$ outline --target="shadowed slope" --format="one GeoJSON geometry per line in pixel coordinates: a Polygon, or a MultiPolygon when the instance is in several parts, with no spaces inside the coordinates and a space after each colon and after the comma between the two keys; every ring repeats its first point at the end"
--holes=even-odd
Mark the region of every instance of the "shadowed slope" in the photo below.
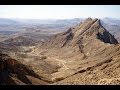
{"type": "Polygon", "coordinates": [[[47,84],[46,82],[42,81],[40,76],[35,73],[35,72],[25,65],[24,65],[16,60],[13,59],[8,56],[8,55],[0,53],[0,84],[2,85],[6,85],[6,84],[10,85],[21,84],[25,85],[23,84],[29,84],[27,85],[42,83],[40,84],[44,83],[42,84],[47,84]],[[34,80],[29,80],[31,79],[27,77],[31,76],[32,77],[30,78],[34,80]],[[35,82],[35,80],[39,81],[35,83],[32,82],[35,82]]]}

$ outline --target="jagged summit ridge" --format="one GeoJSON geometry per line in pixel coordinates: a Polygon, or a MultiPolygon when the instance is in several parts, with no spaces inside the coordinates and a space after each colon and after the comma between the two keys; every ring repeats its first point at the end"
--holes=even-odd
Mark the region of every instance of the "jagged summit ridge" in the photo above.
{"type": "Polygon", "coordinates": [[[101,26],[100,19],[93,19],[89,18],[87,19],[79,25],[79,29],[78,27],[73,34],[74,34],[73,40],[74,39],[78,38],[76,39],[83,38],[88,38],[89,39],[91,37],[95,39],[99,39],[105,43],[116,44],[119,42],[113,37],[115,36],[111,35],[102,25],[101,26]]]}
{"type": "Polygon", "coordinates": [[[52,47],[50,48],[55,47],[66,47],[64,46],[70,47],[68,46],[72,47],[71,46],[73,47],[79,44],[77,43],[80,42],[91,42],[91,40],[94,41],[94,40],[100,42],[108,43],[112,44],[116,44],[119,42],[113,37],[115,36],[111,35],[102,25],[101,26],[100,19],[94,18],[96,19],[88,18],[86,20],[82,22],[77,26],[76,26],[73,28],[68,29],[68,31],[58,34],[52,37],[49,41],[49,42],[43,44],[42,46],[45,47],[43,46],[52,47]]]}

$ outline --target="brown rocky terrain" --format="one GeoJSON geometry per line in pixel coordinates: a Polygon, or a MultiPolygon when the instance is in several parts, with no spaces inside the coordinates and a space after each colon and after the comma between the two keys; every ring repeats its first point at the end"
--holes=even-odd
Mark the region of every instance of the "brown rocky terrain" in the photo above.
{"type": "Polygon", "coordinates": [[[101,20],[88,18],[88,19],[81,23],[77,27],[71,28],[66,32],[58,34],[54,36],[48,41],[39,46],[35,47],[33,51],[32,50],[32,54],[33,56],[36,52],[39,55],[43,55],[47,57],[46,61],[52,64],[56,64],[56,65],[60,66],[60,67],[57,72],[55,72],[51,74],[52,76],[51,80],[55,83],[52,84],[70,84],[68,85],[75,84],[120,84],[119,75],[120,77],[119,70],[120,70],[119,66],[119,62],[120,46],[114,36],[109,33],[100,23],[100,21],[101,20]]]}
{"type": "MultiPolygon", "coordinates": [[[[33,47],[29,47],[32,49],[27,51],[17,52],[19,53],[14,56],[10,56],[15,59],[20,59],[16,62],[21,62],[25,65],[28,65],[34,72],[36,74],[41,77],[41,81],[31,78],[28,80],[35,80],[37,84],[42,85],[40,84],[60,85],[64,84],[65,85],[81,85],[81,84],[85,85],[89,85],[94,84],[92,85],[99,84],[97,85],[104,84],[120,84],[120,55],[120,46],[118,42],[115,37],[108,32],[101,24],[99,19],[93,19],[89,18],[84,21],[79,24],[79,25],[69,29],[65,32],[57,34],[53,36],[48,40],[33,47]]],[[[29,75],[30,77],[34,77],[36,78],[37,77],[30,74],[29,75]]],[[[26,67],[21,69],[26,70],[26,67]]],[[[25,72],[29,71],[28,68],[25,72]]],[[[23,75],[17,74],[21,76],[23,75]]],[[[14,68],[17,69],[17,67],[14,68]]],[[[4,81],[6,80],[1,80],[4,81]]]]}
{"type": "Polygon", "coordinates": [[[5,54],[1,53],[0,54],[0,84],[3,85],[30,85],[34,84],[35,85],[42,84],[40,85],[44,84],[44,85],[48,83],[46,82],[40,78],[43,78],[41,77],[37,74],[29,67],[21,63],[14,59],[13,59],[9,56],[5,54]]]}

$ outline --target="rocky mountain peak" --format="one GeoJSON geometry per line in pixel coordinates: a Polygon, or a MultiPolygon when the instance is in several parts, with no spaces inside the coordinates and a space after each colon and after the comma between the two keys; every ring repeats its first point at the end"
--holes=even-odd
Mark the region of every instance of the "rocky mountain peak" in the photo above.
{"type": "Polygon", "coordinates": [[[86,19],[85,22],[90,21],[92,21],[92,17],[91,19],[90,17],[86,19]]]}
{"type": "Polygon", "coordinates": [[[54,37],[50,39],[48,43],[45,43],[41,46],[56,47],[66,47],[73,46],[71,47],[80,45],[83,46],[81,45],[85,43],[82,42],[91,43],[91,41],[95,42],[97,41],[98,43],[101,42],[112,44],[116,44],[119,42],[113,37],[115,36],[111,35],[102,25],[101,26],[100,19],[94,18],[96,19],[88,18],[86,20],[81,23],[79,24],[81,25],[76,26],[73,28],[68,29],[68,31],[58,34],[54,37]]]}
{"type": "Polygon", "coordinates": [[[87,18],[85,21],[80,24],[78,30],[77,28],[74,34],[75,39],[76,38],[82,37],[85,38],[83,37],[87,38],[86,37],[89,39],[91,37],[95,39],[99,39],[105,43],[116,44],[118,43],[116,39],[115,39],[113,35],[112,35],[101,25],[100,21],[101,20],[96,18],[96,19],[87,18]]]}

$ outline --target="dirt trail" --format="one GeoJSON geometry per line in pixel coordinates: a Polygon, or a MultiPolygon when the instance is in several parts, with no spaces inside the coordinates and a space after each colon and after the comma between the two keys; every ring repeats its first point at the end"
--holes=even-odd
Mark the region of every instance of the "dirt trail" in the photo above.
{"type": "Polygon", "coordinates": [[[48,59],[53,60],[54,63],[54,61],[58,63],[58,65],[63,66],[60,68],[69,69],[66,64],[69,63],[67,61],[60,59],[57,58],[59,57],[48,57],[48,59]]]}

